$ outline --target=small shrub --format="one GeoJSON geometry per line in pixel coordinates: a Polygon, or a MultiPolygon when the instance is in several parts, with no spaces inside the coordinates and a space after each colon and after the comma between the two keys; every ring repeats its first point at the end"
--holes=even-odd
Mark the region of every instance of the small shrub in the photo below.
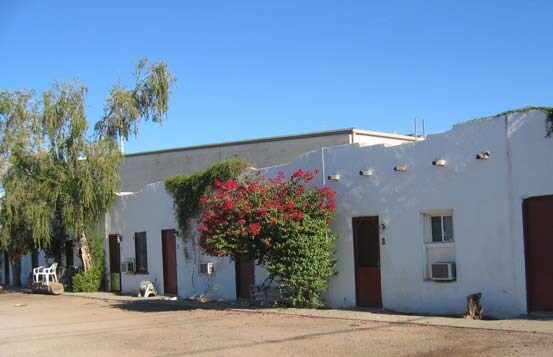
{"type": "Polygon", "coordinates": [[[95,292],[100,290],[102,286],[103,274],[102,268],[94,267],[87,271],[83,271],[77,274],[73,278],[73,292],[95,292]]]}
{"type": "Polygon", "coordinates": [[[104,285],[104,261],[103,236],[99,234],[93,234],[89,240],[89,245],[91,253],[92,263],[92,267],[87,271],[83,271],[78,273],[73,276],[73,292],[93,292],[100,291],[104,285]]]}

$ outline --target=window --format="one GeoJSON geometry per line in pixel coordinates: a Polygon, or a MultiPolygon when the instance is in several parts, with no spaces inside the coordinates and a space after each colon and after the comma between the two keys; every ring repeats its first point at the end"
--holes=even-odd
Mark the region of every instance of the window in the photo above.
{"type": "Polygon", "coordinates": [[[430,216],[431,237],[433,243],[448,242],[453,242],[453,230],[452,215],[441,215],[439,216],[430,216]]]}
{"type": "Polygon", "coordinates": [[[147,262],[147,249],[146,232],[135,233],[135,251],[136,269],[136,273],[141,273],[145,274],[148,273],[147,262]]]}
{"type": "Polygon", "coordinates": [[[433,280],[432,272],[437,268],[433,264],[456,263],[456,251],[453,226],[453,217],[454,213],[452,209],[446,209],[444,210],[437,210],[422,212],[422,220],[424,236],[424,242],[426,257],[426,266],[424,274],[424,280],[433,280]]]}

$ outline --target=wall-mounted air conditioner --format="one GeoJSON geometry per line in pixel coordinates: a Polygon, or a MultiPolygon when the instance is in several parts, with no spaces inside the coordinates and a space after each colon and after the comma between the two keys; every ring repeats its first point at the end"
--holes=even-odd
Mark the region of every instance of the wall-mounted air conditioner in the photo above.
{"type": "Polygon", "coordinates": [[[124,273],[134,273],[135,271],[135,260],[133,259],[129,259],[121,263],[121,272],[124,273]]]}
{"type": "Polygon", "coordinates": [[[204,263],[200,263],[199,266],[199,271],[201,274],[212,275],[214,271],[213,263],[211,262],[206,262],[204,263]]]}
{"type": "Polygon", "coordinates": [[[452,281],[456,279],[456,268],[455,263],[451,262],[440,262],[431,264],[431,279],[438,281],[452,281]]]}

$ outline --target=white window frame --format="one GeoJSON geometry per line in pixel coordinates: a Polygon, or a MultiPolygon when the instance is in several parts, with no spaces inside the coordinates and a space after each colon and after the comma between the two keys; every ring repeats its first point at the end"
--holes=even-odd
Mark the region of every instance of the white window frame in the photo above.
{"type": "Polygon", "coordinates": [[[437,245],[451,244],[455,243],[455,238],[454,219],[453,210],[449,209],[449,210],[432,211],[422,212],[424,220],[424,241],[426,245],[439,244],[437,245]],[[441,229],[442,241],[433,241],[432,219],[436,217],[441,217],[441,229]],[[445,240],[445,236],[444,221],[443,217],[451,217],[451,231],[452,239],[448,240],[445,240]]]}

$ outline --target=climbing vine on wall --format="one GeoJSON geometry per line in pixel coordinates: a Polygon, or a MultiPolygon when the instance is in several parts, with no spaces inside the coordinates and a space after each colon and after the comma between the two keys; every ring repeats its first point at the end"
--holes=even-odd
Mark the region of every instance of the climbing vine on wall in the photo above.
{"type": "Polygon", "coordinates": [[[200,198],[208,194],[211,190],[215,181],[224,181],[236,178],[243,172],[245,168],[251,166],[247,161],[235,159],[231,159],[219,162],[204,170],[191,174],[180,174],[165,179],[165,186],[167,191],[173,196],[178,225],[184,239],[188,230],[188,220],[198,215],[200,198]]]}
{"type": "Polygon", "coordinates": [[[527,107],[510,110],[500,113],[494,116],[497,117],[507,115],[515,113],[523,113],[535,110],[541,111],[545,113],[546,117],[546,123],[545,121],[546,129],[546,137],[548,138],[552,137],[553,133],[553,107],[541,106],[529,106],[527,107]]]}

